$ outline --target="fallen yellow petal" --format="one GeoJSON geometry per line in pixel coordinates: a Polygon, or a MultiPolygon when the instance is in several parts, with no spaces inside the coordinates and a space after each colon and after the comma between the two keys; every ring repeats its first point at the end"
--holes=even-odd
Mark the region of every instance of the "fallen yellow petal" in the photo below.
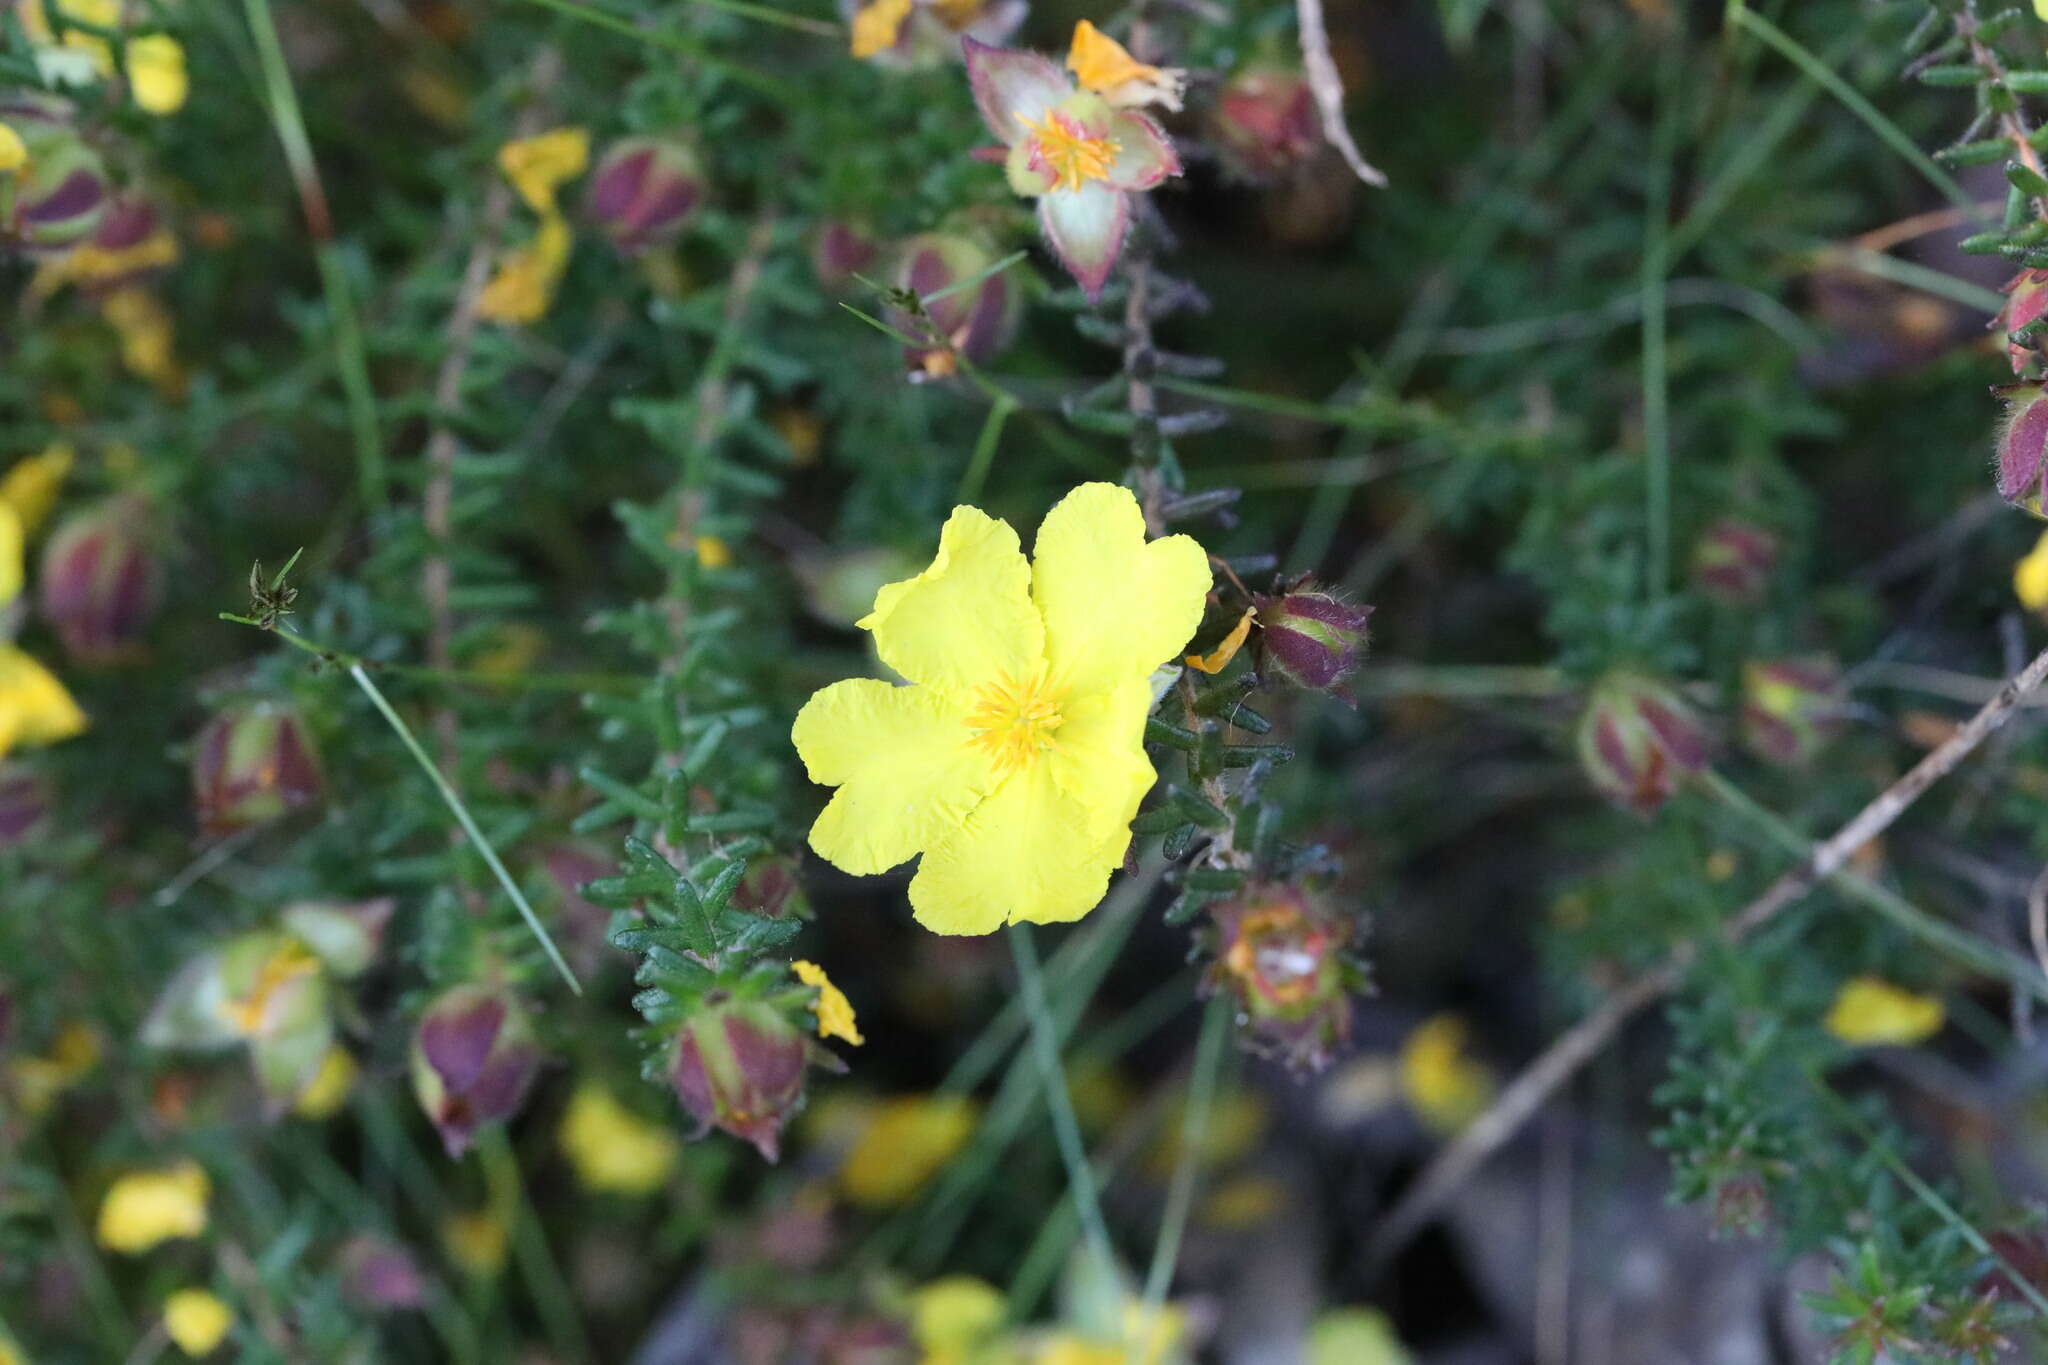
{"type": "Polygon", "coordinates": [[[1227,636],[1208,655],[1186,655],[1186,664],[1200,671],[1212,675],[1220,672],[1238,653],[1246,641],[1256,616],[1256,609],[1248,607],[1227,636]]]}
{"type": "Polygon", "coordinates": [[[523,200],[535,211],[545,216],[554,213],[556,192],[561,184],[581,174],[588,164],[589,138],[587,130],[574,126],[555,129],[537,136],[508,142],[501,147],[498,158],[500,168],[523,200]]]}
{"type": "Polygon", "coordinates": [[[818,989],[818,997],[811,1007],[816,1017],[819,1037],[838,1036],[854,1046],[863,1045],[864,1039],[857,1029],[855,1014],[847,998],[829,979],[823,969],[808,961],[798,960],[792,963],[792,970],[804,984],[818,989]]]}
{"type": "Polygon", "coordinates": [[[1941,1029],[1946,1013],[1939,997],[1920,995],[1903,989],[1875,976],[1855,977],[1842,986],[1824,1022],[1827,1031],[1841,1041],[1855,1046],[1910,1045],[1926,1040],[1941,1029]]]}
{"type": "Polygon", "coordinates": [[[1181,109],[1186,74],[1176,69],[1156,67],[1136,61],[1124,47],[1084,18],[1076,24],[1067,63],[1082,88],[1104,95],[1113,105],[1133,108],[1155,103],[1175,112],[1181,109]]]}

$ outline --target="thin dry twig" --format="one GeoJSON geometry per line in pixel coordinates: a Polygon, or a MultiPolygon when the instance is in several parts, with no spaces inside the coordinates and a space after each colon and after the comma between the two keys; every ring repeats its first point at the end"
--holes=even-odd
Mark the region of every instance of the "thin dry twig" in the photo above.
{"type": "Polygon", "coordinates": [[[2027,896],[2029,936],[2036,959],[2044,973],[2048,975],[2048,866],[2044,866],[2031,885],[2027,896]]]}
{"type": "MultiPolygon", "coordinates": [[[[1376,1229],[1366,1251],[1369,1267],[1380,1268],[1433,1217],[1444,1201],[1521,1128],[1557,1090],[1599,1053],[1638,1012],[1677,989],[1703,946],[1695,940],[1675,947],[1663,963],[1620,987],[1598,1008],[1560,1036],[1498,1095],[1492,1105],[1438,1154],[1376,1229]]],[[[1840,869],[2008,720],[2022,699],[2048,678],[2048,650],[2043,651],[1947,740],[1875,798],[1835,834],[1818,845],[1724,926],[1722,938],[1730,945],[1741,941],[1840,869]]]]}
{"type": "Polygon", "coordinates": [[[1325,138],[1342,156],[1352,171],[1367,184],[1384,188],[1388,183],[1386,175],[1364,159],[1349,131],[1344,115],[1344,91],[1341,76],[1331,53],[1322,0],[1297,0],[1297,15],[1300,43],[1306,76],[1317,105],[1325,138]]]}

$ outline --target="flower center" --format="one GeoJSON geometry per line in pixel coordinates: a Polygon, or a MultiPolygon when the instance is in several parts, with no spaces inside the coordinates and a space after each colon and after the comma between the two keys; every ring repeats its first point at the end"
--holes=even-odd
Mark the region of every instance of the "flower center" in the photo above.
{"type": "Polygon", "coordinates": [[[973,734],[973,743],[987,751],[1004,773],[1014,772],[1053,746],[1053,733],[1062,725],[1061,698],[1041,674],[1019,682],[1006,676],[980,689],[965,722],[973,734]]]}
{"type": "Polygon", "coordinates": [[[1049,111],[1044,119],[1036,123],[1018,113],[1018,121],[1033,134],[1029,141],[1029,167],[1054,177],[1054,188],[1071,192],[1079,189],[1088,181],[1106,179],[1116,156],[1116,144],[1107,137],[1090,137],[1084,125],[1070,116],[1056,111],[1049,111]]]}

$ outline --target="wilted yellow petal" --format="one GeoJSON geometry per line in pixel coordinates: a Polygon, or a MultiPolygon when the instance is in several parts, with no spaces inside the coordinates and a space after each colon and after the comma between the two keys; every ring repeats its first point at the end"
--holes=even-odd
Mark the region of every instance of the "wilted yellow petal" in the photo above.
{"type": "Polygon", "coordinates": [[[546,216],[554,214],[556,193],[562,183],[581,174],[588,164],[589,138],[587,130],[574,126],[560,128],[532,137],[508,142],[501,147],[498,158],[500,168],[522,199],[536,212],[546,216]]]}
{"type": "Polygon", "coordinates": [[[528,324],[545,315],[552,301],[571,248],[571,235],[565,219],[557,212],[548,212],[531,243],[508,252],[478,298],[478,315],[488,320],[514,324],[528,324]]]}
{"type": "Polygon", "coordinates": [[[1172,68],[1161,68],[1136,61],[1123,46],[1084,18],[1076,24],[1066,65],[1082,88],[1102,94],[1114,105],[1133,108],[1155,103],[1176,112],[1181,108],[1186,73],[1172,68]]]}
{"type": "Polygon", "coordinates": [[[1855,977],[1842,986],[1825,1020],[1825,1028],[1841,1041],[1855,1046],[1908,1045],[1923,1041],[1941,1030],[1946,1013],[1939,997],[1918,995],[1871,975],[1855,977]]]}
{"type": "Polygon", "coordinates": [[[137,106],[151,114],[163,117],[177,112],[186,102],[189,86],[184,49],[177,39],[165,34],[152,34],[130,40],[125,46],[125,59],[129,81],[137,106]]]}
{"type": "Polygon", "coordinates": [[[102,1247],[124,1254],[141,1254],[166,1241],[197,1236],[207,1228],[210,1182],[198,1163],[187,1160],[163,1170],[133,1172],[117,1179],[104,1195],[98,1215],[97,1237],[102,1247]]]}
{"type": "Polygon", "coordinates": [[[1205,655],[1188,655],[1184,662],[1202,672],[1213,675],[1219,673],[1239,652],[1247,639],[1257,611],[1248,607],[1235,625],[1214,650],[1205,655]]]}
{"type": "Polygon", "coordinates": [[[226,1303],[210,1292],[199,1289],[186,1289],[174,1293],[165,1301],[164,1326],[166,1333],[183,1354],[192,1358],[204,1357],[217,1349],[234,1325],[235,1315],[226,1303]]]}
{"type": "Polygon", "coordinates": [[[817,1030],[820,1037],[838,1037],[855,1046],[863,1045],[864,1039],[857,1029],[855,1014],[848,999],[831,981],[822,968],[808,961],[796,960],[790,966],[803,984],[816,988],[819,994],[811,1006],[817,1020],[817,1030]]]}
{"type": "Polygon", "coordinates": [[[875,0],[860,9],[854,16],[851,26],[851,52],[857,58],[871,57],[894,46],[913,9],[912,0],[875,0]]]}

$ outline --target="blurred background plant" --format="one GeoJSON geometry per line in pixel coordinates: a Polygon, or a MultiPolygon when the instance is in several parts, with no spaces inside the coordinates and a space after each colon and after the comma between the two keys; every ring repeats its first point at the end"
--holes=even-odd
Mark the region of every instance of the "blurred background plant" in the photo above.
{"type": "Polygon", "coordinates": [[[1000,1363],[2038,1360],[2048,1288],[2039,1004],[2048,1000],[2048,757],[2028,699],[1999,689],[2041,646],[2048,566],[2035,521],[2048,444],[2039,362],[2048,196],[2033,108],[2048,91],[2048,18],[1966,0],[1412,0],[1392,5],[878,3],[12,0],[0,20],[0,1360],[1000,1363]],[[1129,485],[1153,534],[1193,534],[1217,570],[1203,623],[1159,689],[1145,738],[1160,774],[1107,899],[1076,926],[944,938],[911,922],[902,877],[850,878],[805,849],[821,803],[788,738],[806,696],[881,668],[857,627],[883,585],[920,572],[956,502],[1030,528],[1076,484],[1129,485]],[[1094,305],[997,165],[958,51],[960,38],[1050,54],[1086,182],[1090,119],[1156,118],[1183,173],[1117,195],[1131,226],[1094,305]]]}

